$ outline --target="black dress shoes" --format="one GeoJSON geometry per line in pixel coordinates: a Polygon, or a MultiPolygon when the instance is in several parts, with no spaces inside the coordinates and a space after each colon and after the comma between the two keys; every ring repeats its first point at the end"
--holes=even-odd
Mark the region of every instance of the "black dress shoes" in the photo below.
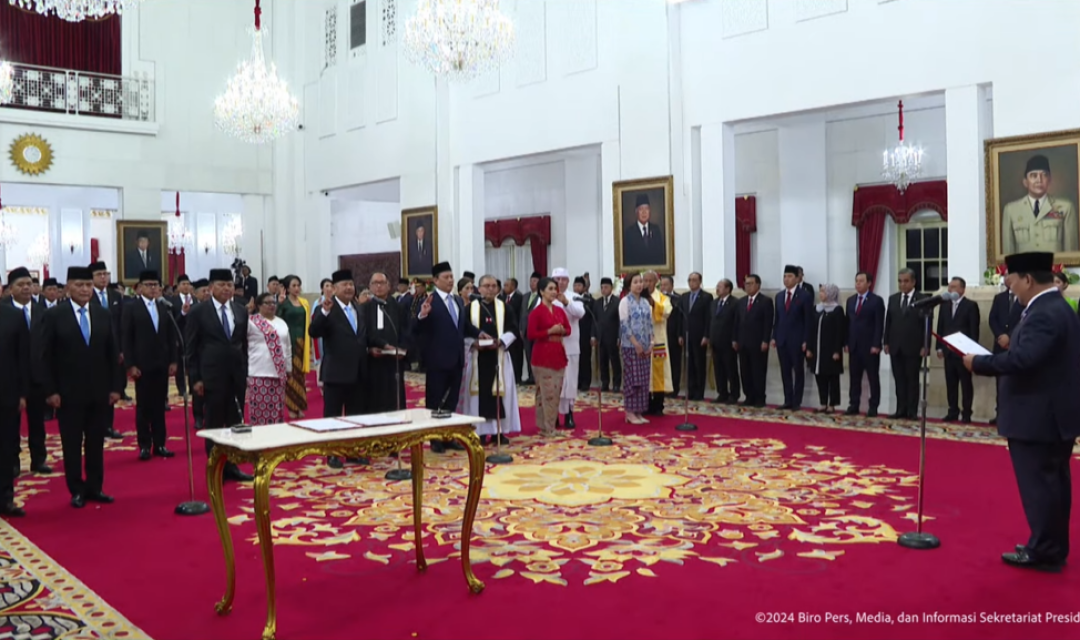
{"type": "Polygon", "coordinates": [[[332,456],[327,458],[327,463],[330,468],[336,469],[340,469],[344,466],[342,461],[340,457],[332,456]]]}
{"type": "Polygon", "coordinates": [[[159,447],[155,447],[153,453],[156,456],[164,458],[171,458],[175,456],[175,453],[169,450],[163,446],[159,447]]]}
{"type": "Polygon", "coordinates": [[[235,464],[229,463],[226,466],[223,472],[223,479],[227,481],[249,482],[254,479],[252,475],[242,472],[235,464]]]}
{"type": "Polygon", "coordinates": [[[874,418],[878,417],[878,413],[877,409],[872,408],[867,410],[866,417],[870,418],[874,418]]]}
{"type": "Polygon", "coordinates": [[[148,448],[141,448],[139,454],[139,460],[143,461],[147,461],[151,459],[151,450],[148,448]]]}
{"type": "Polygon", "coordinates": [[[15,517],[24,517],[26,514],[25,510],[17,506],[12,502],[0,506],[0,516],[15,517]]]}
{"type": "Polygon", "coordinates": [[[1018,545],[1015,553],[1005,553],[1001,555],[1002,559],[1006,564],[1017,567],[1031,569],[1044,572],[1053,573],[1060,573],[1064,564],[1063,562],[1051,562],[1038,559],[1032,556],[1025,547],[1018,545]]]}
{"type": "Polygon", "coordinates": [[[112,439],[123,439],[123,435],[114,428],[109,428],[106,432],[106,437],[112,439]]]}
{"type": "Polygon", "coordinates": [[[859,409],[856,407],[849,407],[844,413],[845,416],[855,416],[859,414],[859,409]]]}
{"type": "Polygon", "coordinates": [[[43,461],[39,462],[32,462],[30,468],[31,471],[36,474],[50,474],[54,470],[43,461]]]}
{"type": "Polygon", "coordinates": [[[80,494],[74,494],[71,499],[71,503],[72,507],[77,508],[83,508],[85,505],[85,498],[80,494]]]}
{"type": "Polygon", "coordinates": [[[97,492],[90,492],[85,495],[85,501],[94,502],[104,504],[111,504],[115,501],[113,497],[99,491],[97,492]]]}
{"type": "Polygon", "coordinates": [[[444,441],[444,446],[446,450],[459,451],[464,451],[466,447],[459,442],[452,440],[444,441]]]}
{"type": "Polygon", "coordinates": [[[446,450],[446,446],[442,440],[432,440],[430,443],[432,453],[444,453],[446,450]]]}
{"type": "Polygon", "coordinates": [[[898,411],[888,417],[891,419],[907,419],[907,414],[903,411],[898,411]]]}

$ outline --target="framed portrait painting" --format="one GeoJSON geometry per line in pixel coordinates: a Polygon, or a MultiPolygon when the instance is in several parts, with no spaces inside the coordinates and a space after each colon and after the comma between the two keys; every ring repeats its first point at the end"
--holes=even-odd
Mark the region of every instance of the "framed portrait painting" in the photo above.
{"type": "Polygon", "coordinates": [[[613,216],[615,247],[615,273],[639,272],[646,270],[655,270],[661,275],[674,273],[674,235],[673,176],[669,176],[613,183],[613,216]]]}
{"type": "Polygon", "coordinates": [[[1080,221],[1076,207],[1080,197],[1080,130],[1075,130],[987,140],[985,144],[987,246],[987,263],[991,266],[1002,264],[1006,255],[1025,252],[1054,252],[1056,262],[1072,266],[1080,265],[1080,221]]]}
{"type": "Polygon", "coordinates": [[[117,245],[119,281],[128,286],[133,286],[137,283],[140,273],[145,270],[157,271],[162,282],[169,282],[167,253],[168,249],[167,221],[117,221],[117,245]]]}
{"type": "Polygon", "coordinates": [[[438,251],[438,211],[436,206],[403,210],[401,214],[401,240],[402,276],[407,278],[418,277],[426,280],[431,278],[433,266],[439,262],[438,251]]]}

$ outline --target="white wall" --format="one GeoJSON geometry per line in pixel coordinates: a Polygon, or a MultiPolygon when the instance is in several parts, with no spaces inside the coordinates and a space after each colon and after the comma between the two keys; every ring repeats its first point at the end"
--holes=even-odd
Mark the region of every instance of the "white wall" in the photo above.
{"type": "MultiPolygon", "coordinates": [[[[100,258],[106,261],[115,273],[116,265],[115,242],[115,219],[111,217],[91,217],[92,210],[115,211],[119,207],[120,193],[114,189],[4,183],[2,193],[4,207],[34,207],[46,209],[48,214],[42,217],[50,238],[50,275],[54,274],[62,280],[68,266],[84,266],[90,262],[90,239],[96,237],[99,241],[100,258]],[[81,246],[77,246],[74,253],[61,242],[61,229],[65,216],[73,231],[82,238],[81,246]]],[[[42,231],[42,221],[21,220],[32,216],[5,214],[5,218],[14,225],[19,225],[31,235],[19,238],[18,245],[4,251],[6,267],[27,266],[26,253],[42,231]]]]}
{"type": "Polygon", "coordinates": [[[401,237],[392,237],[388,226],[401,222],[401,211],[397,202],[384,202],[333,200],[331,204],[331,240],[333,263],[336,270],[338,257],[344,255],[401,252],[401,237]]]}
{"type": "MultiPolygon", "coordinates": [[[[735,139],[735,153],[737,169],[735,176],[735,188],[738,195],[754,195],[756,199],[757,232],[751,236],[751,271],[762,277],[764,287],[779,287],[775,270],[783,264],[780,249],[780,238],[779,231],[781,223],[779,200],[780,178],[779,174],[778,135],[774,129],[749,134],[737,135],[735,139]]],[[[705,273],[705,283],[714,283],[722,278],[737,279],[734,273],[705,273]]],[[[703,180],[716,178],[710,176],[702,176],[703,180]]],[[[736,283],[740,289],[743,283],[736,283]]]]}

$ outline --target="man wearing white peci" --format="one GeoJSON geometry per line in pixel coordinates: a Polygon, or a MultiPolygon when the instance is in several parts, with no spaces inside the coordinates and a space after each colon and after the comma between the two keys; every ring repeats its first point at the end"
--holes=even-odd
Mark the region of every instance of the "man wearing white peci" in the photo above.
{"type": "Polygon", "coordinates": [[[553,270],[551,277],[558,283],[559,295],[553,304],[563,308],[568,318],[571,328],[570,335],[563,338],[564,348],[568,361],[565,373],[560,401],[559,414],[566,417],[559,428],[574,429],[573,407],[578,393],[577,386],[580,354],[579,321],[585,314],[585,308],[580,296],[568,290],[570,279],[568,270],[561,267],[553,270]]]}

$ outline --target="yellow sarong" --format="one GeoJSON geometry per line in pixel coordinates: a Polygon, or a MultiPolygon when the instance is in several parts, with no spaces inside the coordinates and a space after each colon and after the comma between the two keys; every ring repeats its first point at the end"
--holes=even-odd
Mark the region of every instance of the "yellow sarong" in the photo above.
{"type": "Polygon", "coordinates": [[[654,301],[652,310],[653,330],[653,342],[651,364],[651,373],[650,392],[655,393],[671,393],[673,389],[667,341],[667,320],[672,311],[671,299],[657,289],[651,296],[654,301]]]}

